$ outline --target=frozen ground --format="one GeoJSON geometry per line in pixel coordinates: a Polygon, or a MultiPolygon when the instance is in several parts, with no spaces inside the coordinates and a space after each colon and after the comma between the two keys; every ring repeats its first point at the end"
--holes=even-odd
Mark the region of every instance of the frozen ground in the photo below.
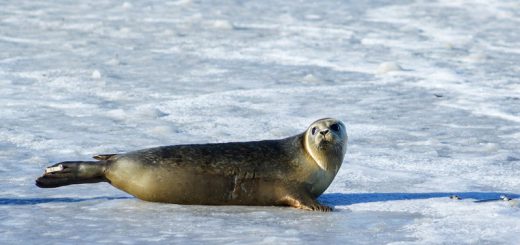
{"type": "Polygon", "coordinates": [[[224,3],[220,1],[139,1],[128,3],[116,1],[32,1],[2,0],[0,10],[0,244],[144,243],[242,243],[383,244],[520,244],[520,206],[514,202],[474,202],[478,200],[497,198],[503,192],[518,199],[520,192],[520,6],[519,1],[237,1],[224,3]],[[47,165],[64,160],[86,160],[95,153],[123,152],[146,147],[172,144],[235,141],[279,138],[302,132],[310,122],[325,116],[337,117],[347,122],[350,140],[347,158],[338,176],[321,200],[337,208],[334,213],[316,213],[276,207],[215,207],[154,204],[140,201],[106,184],[85,185],[51,189],[37,189],[33,183],[47,165]],[[458,194],[463,200],[449,200],[451,194],[458,194]]]}

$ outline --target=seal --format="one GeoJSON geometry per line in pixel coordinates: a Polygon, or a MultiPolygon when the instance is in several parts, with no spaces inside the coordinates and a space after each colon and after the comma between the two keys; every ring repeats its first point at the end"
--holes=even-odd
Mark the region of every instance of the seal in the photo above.
{"type": "Polygon", "coordinates": [[[303,133],[283,139],[243,142],[179,145],[165,146],[129,152],[124,154],[109,154],[93,156],[98,161],[71,161],[61,162],[47,168],[42,176],[36,180],[36,186],[43,188],[51,188],[74,184],[106,182],[140,199],[155,202],[201,205],[240,205],[271,206],[290,206],[304,210],[331,211],[333,208],[320,204],[316,199],[329,187],[342,164],[347,148],[347,134],[345,124],[338,120],[330,118],[325,118],[313,122],[303,133]]]}

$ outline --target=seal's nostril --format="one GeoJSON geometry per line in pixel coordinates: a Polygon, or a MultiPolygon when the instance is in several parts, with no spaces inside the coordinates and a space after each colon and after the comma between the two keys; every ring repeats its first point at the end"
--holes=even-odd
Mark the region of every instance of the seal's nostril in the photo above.
{"type": "Polygon", "coordinates": [[[326,130],[320,131],[320,134],[325,135],[330,131],[328,129],[324,129],[326,130]]]}

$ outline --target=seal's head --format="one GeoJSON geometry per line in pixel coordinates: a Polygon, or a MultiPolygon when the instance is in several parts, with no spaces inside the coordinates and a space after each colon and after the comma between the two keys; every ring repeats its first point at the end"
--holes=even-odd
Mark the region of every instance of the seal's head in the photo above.
{"type": "Polygon", "coordinates": [[[328,171],[331,170],[337,173],[347,149],[347,143],[348,139],[345,124],[338,120],[331,118],[325,118],[316,121],[311,124],[305,133],[305,147],[310,156],[314,159],[321,169],[328,171]],[[329,166],[332,164],[336,166],[329,166]]]}

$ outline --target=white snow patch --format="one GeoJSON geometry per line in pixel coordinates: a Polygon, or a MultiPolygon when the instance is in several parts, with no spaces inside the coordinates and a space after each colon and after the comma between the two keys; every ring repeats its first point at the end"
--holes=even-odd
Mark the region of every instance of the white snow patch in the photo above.
{"type": "Polygon", "coordinates": [[[230,21],[227,20],[215,20],[211,22],[211,26],[217,29],[227,30],[231,30],[235,27],[233,25],[230,21]]]}
{"type": "Polygon", "coordinates": [[[99,79],[101,78],[101,74],[99,70],[94,70],[92,73],[91,77],[94,79],[99,79]]]}
{"type": "Polygon", "coordinates": [[[129,9],[133,7],[132,3],[128,2],[124,2],[122,5],[123,8],[125,9],[129,9]]]}
{"type": "Polygon", "coordinates": [[[396,71],[401,71],[403,70],[400,65],[396,62],[382,62],[378,67],[376,73],[379,74],[383,74],[396,71]]]}
{"type": "Polygon", "coordinates": [[[320,81],[317,77],[312,74],[308,74],[303,77],[303,81],[307,83],[319,83],[320,81]]]}

